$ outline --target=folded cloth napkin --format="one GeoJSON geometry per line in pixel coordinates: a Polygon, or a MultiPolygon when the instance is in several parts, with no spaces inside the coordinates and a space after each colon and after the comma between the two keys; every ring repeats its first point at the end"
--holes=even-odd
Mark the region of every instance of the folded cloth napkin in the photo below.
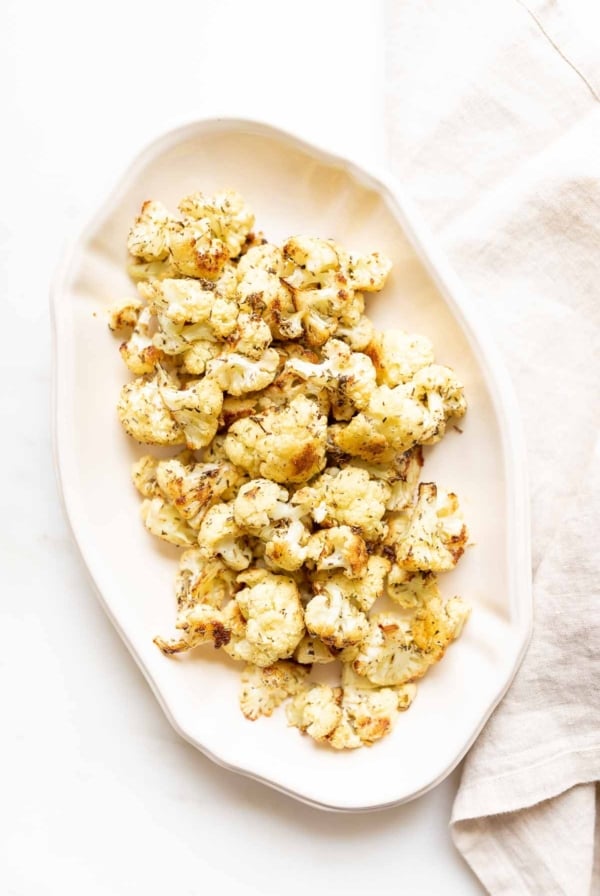
{"type": "Polygon", "coordinates": [[[600,633],[598,515],[600,508],[599,474],[600,300],[600,49],[592,50],[575,30],[577,16],[565,3],[509,0],[430,0],[387,2],[389,162],[437,236],[497,337],[518,396],[528,445],[533,537],[534,631],[528,654],[513,684],[467,758],[451,821],[454,842],[491,894],[587,896],[600,892],[598,858],[593,872],[596,783],[600,778],[600,633]]]}

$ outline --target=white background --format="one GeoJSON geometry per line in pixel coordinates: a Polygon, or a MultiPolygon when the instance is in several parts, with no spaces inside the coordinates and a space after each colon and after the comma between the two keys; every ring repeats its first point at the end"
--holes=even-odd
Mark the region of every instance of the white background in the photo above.
{"type": "Polygon", "coordinates": [[[458,773],[418,802],[372,815],[339,816],[314,810],[215,766],[176,736],[97,603],[62,516],[53,473],[50,432],[50,343],[47,293],[53,269],[65,242],[94,210],[134,155],[161,130],[194,118],[217,113],[262,118],[358,158],[382,160],[386,141],[383,112],[384,22],[381,2],[199,2],[86,4],[79,2],[32,3],[4,0],[0,36],[0,83],[3,89],[0,183],[0,281],[3,329],[0,396],[2,493],[0,682],[3,717],[0,757],[0,893],[6,896],[195,894],[203,892],[301,896],[331,892],[463,896],[483,892],[451,844],[447,826],[458,773]]]}

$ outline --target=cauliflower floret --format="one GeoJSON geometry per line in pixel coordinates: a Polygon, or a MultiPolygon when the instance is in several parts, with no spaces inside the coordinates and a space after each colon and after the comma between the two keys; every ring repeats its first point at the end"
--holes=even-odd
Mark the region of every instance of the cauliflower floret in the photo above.
{"type": "Polygon", "coordinates": [[[425,406],[427,410],[427,431],[421,440],[423,444],[433,444],[439,441],[444,435],[448,418],[460,418],[466,413],[466,404],[463,387],[450,368],[433,364],[418,370],[410,382],[410,390],[411,398],[425,406]]]}
{"type": "Polygon", "coordinates": [[[309,533],[299,518],[305,512],[303,508],[287,504],[288,492],[275,483],[265,479],[255,479],[242,486],[234,502],[234,513],[237,524],[245,531],[260,538],[265,544],[265,557],[271,566],[289,571],[298,570],[304,562],[306,555],[305,547],[309,538],[309,533]]]}
{"type": "Polygon", "coordinates": [[[184,610],[199,603],[208,604],[218,609],[233,595],[236,572],[232,570],[219,558],[206,561],[198,548],[193,548],[184,552],[180,558],[175,588],[178,610],[184,610]]]}
{"type": "Polygon", "coordinates": [[[232,636],[225,649],[234,659],[241,660],[263,667],[272,665],[276,660],[290,657],[305,632],[303,614],[298,589],[293,579],[261,569],[252,569],[238,577],[238,582],[247,585],[235,595],[234,606],[226,608],[228,620],[232,620],[232,636]]]}
{"type": "Polygon", "coordinates": [[[317,532],[310,536],[307,548],[307,560],[311,561],[317,570],[343,569],[348,577],[354,579],[362,577],[366,571],[368,556],[364,540],[347,526],[336,526],[331,528],[317,532]]]}
{"type": "Polygon", "coordinates": [[[390,493],[385,505],[387,511],[403,511],[411,507],[414,503],[418,482],[423,464],[423,452],[421,446],[415,447],[393,457],[389,463],[380,466],[366,461],[360,458],[353,459],[352,465],[368,472],[370,478],[382,480],[388,484],[390,493]]]}
{"type": "Polygon", "coordinates": [[[182,359],[183,370],[188,373],[194,375],[201,375],[205,372],[207,363],[219,355],[221,351],[221,344],[207,339],[200,339],[191,343],[190,347],[183,352],[182,359]]]}
{"type": "Polygon", "coordinates": [[[228,345],[231,350],[254,360],[259,360],[270,346],[272,341],[272,335],[268,324],[257,315],[240,312],[237,318],[236,328],[227,338],[228,345]]]}
{"type": "Polygon", "coordinates": [[[109,329],[113,332],[117,332],[121,330],[130,330],[135,327],[142,304],[138,298],[127,298],[122,300],[112,303],[108,310],[108,323],[109,329]]]}
{"type": "Polygon", "coordinates": [[[144,455],[132,465],[132,481],[137,490],[143,497],[148,498],[161,497],[162,493],[160,488],[156,479],[156,475],[159,459],[149,455],[144,455]]]}
{"type": "Polygon", "coordinates": [[[166,640],[161,637],[154,638],[154,642],[164,654],[168,656],[188,650],[205,643],[212,643],[217,648],[224,646],[230,641],[231,632],[224,622],[224,613],[209,604],[198,603],[181,610],[177,617],[176,628],[182,632],[182,636],[178,639],[166,640]]]}
{"type": "Polygon", "coordinates": [[[344,595],[341,588],[320,582],[315,584],[317,593],[305,608],[305,623],[309,634],[318,636],[329,647],[340,649],[360,643],[367,633],[369,626],[366,616],[348,599],[344,595]]]}
{"type": "Polygon", "coordinates": [[[220,556],[229,568],[236,570],[244,570],[250,565],[252,558],[252,552],[244,541],[242,531],[235,522],[232,504],[217,503],[208,510],[201,524],[197,537],[200,550],[202,556],[206,561],[220,556]]]}
{"type": "Polygon", "coordinates": [[[138,292],[147,302],[149,307],[159,318],[159,322],[165,317],[174,324],[181,326],[206,322],[210,319],[212,306],[215,300],[214,284],[187,278],[167,278],[167,279],[142,282],[138,285],[138,292]]]}
{"type": "Polygon", "coordinates": [[[143,259],[147,261],[159,261],[165,259],[169,255],[170,216],[168,211],[162,203],[150,200],[143,203],[141,210],[128,236],[127,245],[128,250],[134,257],[143,259]]]}
{"type": "Polygon", "coordinates": [[[363,613],[367,613],[378,598],[382,597],[385,592],[385,580],[391,565],[387,558],[372,554],[368,559],[365,572],[361,579],[350,579],[341,572],[327,573],[323,572],[314,574],[312,578],[316,593],[334,594],[339,593],[358,607],[363,613]]]}
{"type": "Polygon", "coordinates": [[[306,634],[299,643],[294,653],[294,658],[298,663],[306,665],[321,664],[329,663],[335,661],[336,655],[332,652],[328,646],[317,637],[306,634]]]}
{"type": "Polygon", "coordinates": [[[141,377],[123,386],[117,406],[118,416],[126,432],[139,442],[157,445],[176,445],[185,444],[186,438],[183,428],[165,405],[156,376],[151,379],[141,377]]]}
{"type": "Polygon", "coordinates": [[[178,513],[186,520],[191,528],[198,529],[207,511],[234,482],[235,473],[230,464],[183,463],[177,458],[159,461],[156,471],[157,482],[164,497],[177,508],[178,513]]]}
{"type": "Polygon", "coordinates": [[[410,334],[401,330],[388,330],[375,333],[365,352],[371,359],[377,372],[377,384],[392,387],[410,381],[416,372],[425,366],[433,364],[434,360],[433,348],[431,342],[426,337],[416,334],[410,334]]]}
{"type": "Polygon", "coordinates": [[[182,200],[179,205],[180,212],[187,218],[195,220],[208,220],[210,227],[211,233],[225,245],[229,259],[239,255],[251,233],[255,220],[254,215],[245,203],[241,195],[234,190],[221,191],[209,199],[200,192],[193,193],[182,200]]]}
{"type": "Polygon", "coordinates": [[[180,204],[179,208],[182,214],[182,220],[173,220],[170,227],[169,246],[174,264],[184,276],[202,278],[216,278],[228,260],[238,255],[253,225],[254,218],[237,193],[227,192],[208,199],[199,193],[185,198],[180,204]]]}
{"type": "Polygon", "coordinates": [[[403,609],[412,609],[426,605],[433,598],[439,598],[440,594],[436,575],[432,572],[409,572],[394,564],[389,572],[387,584],[388,588],[388,596],[403,609]]]}
{"type": "Polygon", "coordinates": [[[454,597],[443,604],[439,597],[434,597],[417,612],[411,621],[411,631],[414,642],[418,649],[423,651],[433,658],[433,662],[438,662],[444,654],[446,649],[451,642],[459,637],[470,614],[470,608],[464,603],[460,597],[454,597]]]}
{"type": "Polygon", "coordinates": [[[399,685],[421,678],[431,666],[441,660],[448,645],[459,636],[470,611],[460,598],[453,598],[444,605],[439,598],[434,597],[416,612],[412,619],[408,620],[391,613],[382,613],[372,618],[368,636],[361,643],[358,655],[353,663],[353,669],[377,685],[399,685]]]}
{"type": "Polygon", "coordinates": [[[435,660],[432,656],[418,647],[412,637],[409,621],[392,613],[380,613],[371,618],[369,632],[361,643],[357,657],[353,662],[354,670],[376,684],[382,686],[399,685],[421,678],[435,660]]]}
{"type": "Polygon", "coordinates": [[[188,277],[216,278],[229,260],[240,253],[253,226],[254,217],[237,193],[226,191],[208,199],[198,192],[183,199],[179,207],[180,217],[172,216],[160,202],[145,202],[129,235],[128,248],[133,257],[151,262],[168,259],[178,273],[188,277]]]}
{"type": "MultiPolygon", "coordinates": [[[[380,689],[380,686],[375,684],[363,675],[359,675],[353,668],[352,663],[342,663],[342,686],[345,693],[348,688],[357,689],[361,691],[380,689]]],[[[391,690],[395,693],[397,702],[397,708],[400,712],[407,710],[412,703],[416,695],[417,686],[413,681],[402,685],[397,685],[386,689],[391,690]]]]}
{"type": "Polygon", "coordinates": [[[119,348],[120,354],[124,362],[130,371],[137,375],[150,374],[155,370],[156,366],[164,357],[163,352],[153,344],[152,331],[153,316],[150,307],[144,307],[139,314],[137,321],[129,339],[121,344],[119,348]]]}
{"type": "Polygon", "coordinates": [[[150,533],[162,539],[178,546],[189,547],[195,543],[197,535],[178,512],[176,508],[160,497],[144,499],[140,509],[143,522],[150,533]]]}
{"type": "Polygon", "coordinates": [[[342,707],[343,721],[328,738],[329,744],[336,749],[353,749],[364,745],[369,746],[391,732],[398,714],[398,697],[394,689],[389,688],[364,690],[351,687],[343,688],[342,707]]]}
{"type": "Polygon", "coordinates": [[[428,417],[424,406],[411,398],[407,391],[408,386],[401,386],[391,389],[385,385],[372,390],[367,408],[359,413],[346,425],[337,424],[329,428],[329,434],[335,447],[348,455],[360,457],[372,463],[386,464],[391,462],[398,453],[406,451],[428,436],[428,417]]]}
{"type": "Polygon", "coordinates": [[[225,450],[231,462],[247,470],[252,476],[269,478],[277,482],[294,483],[307,481],[325,466],[325,458],[327,423],[326,418],[320,414],[316,403],[304,397],[300,396],[293,399],[287,407],[273,407],[252,416],[237,421],[231,426],[224,443],[225,450]]]}
{"type": "Polygon", "coordinates": [[[284,367],[276,376],[272,383],[264,390],[255,397],[256,407],[260,410],[265,410],[274,407],[281,407],[286,406],[297,397],[308,397],[316,403],[319,415],[327,417],[331,408],[331,404],[328,390],[318,381],[311,379],[307,380],[298,376],[295,372],[284,367]]]}
{"type": "Polygon", "coordinates": [[[260,716],[271,716],[273,712],[288,696],[292,696],[298,693],[302,687],[308,671],[295,663],[287,661],[279,661],[265,668],[248,663],[241,677],[240,706],[245,717],[251,720],[255,720],[260,716]]]}
{"type": "Polygon", "coordinates": [[[200,449],[211,441],[217,432],[219,415],[223,405],[223,394],[216,382],[207,377],[190,384],[184,389],[177,389],[173,382],[163,370],[159,368],[159,386],[161,399],[183,431],[187,446],[193,450],[200,449]]]}
{"type": "Polygon", "coordinates": [[[322,345],[339,330],[343,330],[347,339],[353,328],[357,327],[353,347],[362,348],[367,344],[371,328],[363,322],[364,301],[359,289],[374,291],[383,287],[390,265],[389,261],[377,253],[367,257],[349,253],[332,241],[312,237],[298,236],[288,239],[283,248],[284,256],[290,270],[286,270],[284,281],[292,290],[294,306],[300,313],[306,339],[311,345],[322,345]]]}
{"type": "Polygon", "coordinates": [[[278,484],[267,479],[254,479],[241,487],[233,503],[235,521],[240,528],[253,535],[259,535],[264,528],[271,526],[273,521],[285,519],[289,512],[287,504],[288,492],[278,484]]]}
{"type": "Polygon", "coordinates": [[[364,310],[364,299],[349,287],[347,277],[340,265],[340,247],[331,241],[299,236],[290,238],[283,247],[284,256],[287,261],[292,263],[290,273],[286,273],[284,281],[292,292],[294,306],[300,314],[306,340],[310,345],[321,346],[336,332],[338,325],[351,326],[359,321],[364,310]]]}
{"type": "Polygon", "coordinates": [[[335,336],[348,344],[353,351],[362,352],[368,355],[367,347],[372,340],[374,335],[374,326],[368,317],[361,315],[357,322],[350,326],[338,325],[335,336]]]}
{"type": "Polygon", "coordinates": [[[319,365],[295,358],[286,361],[284,371],[302,379],[314,386],[315,384],[327,390],[330,398],[333,417],[338,420],[349,420],[355,412],[367,406],[370,394],[376,385],[375,370],[371,361],[365,354],[354,352],[343,342],[338,339],[329,339],[322,348],[323,360],[319,365]]]}
{"type": "MultiPolygon", "coordinates": [[[[214,285],[190,279],[168,278],[161,281],[155,280],[138,283],[138,292],[148,303],[148,307],[157,318],[157,331],[153,337],[153,345],[167,354],[176,355],[189,350],[193,343],[198,341],[207,342],[214,341],[216,337],[211,318],[217,298],[214,291],[214,285]]],[[[236,306],[231,302],[231,312],[235,327],[236,306]]]]}
{"type": "Polygon", "coordinates": [[[391,260],[381,253],[375,252],[365,255],[350,252],[345,259],[345,267],[350,285],[353,289],[367,292],[380,291],[384,286],[392,266],[391,260]]]}
{"type": "Polygon", "coordinates": [[[326,685],[316,685],[308,689],[303,690],[293,698],[286,708],[286,712],[289,725],[298,728],[319,742],[324,742],[342,721],[342,711],[340,706],[342,698],[342,688],[332,688],[326,685]]]}
{"type": "Polygon", "coordinates": [[[206,376],[214,380],[221,390],[235,396],[239,396],[249,392],[259,391],[269,385],[275,377],[279,363],[279,356],[276,350],[267,348],[258,359],[254,360],[242,354],[235,352],[227,352],[208,362],[206,366],[206,376]]]}
{"type": "Polygon", "coordinates": [[[350,455],[358,456],[372,463],[390,463],[398,453],[407,451],[417,444],[433,444],[443,436],[447,420],[450,416],[461,416],[466,410],[462,387],[450,369],[433,364],[419,370],[410,381],[393,388],[383,385],[376,388],[371,393],[367,407],[353,418],[347,425],[336,424],[330,428],[330,436],[333,444],[338,450],[350,455]]]}
{"type": "Polygon", "coordinates": [[[294,495],[293,502],[305,502],[311,509],[311,515],[317,524],[328,525],[346,525],[359,532],[367,541],[381,539],[387,531],[387,527],[383,519],[391,492],[390,487],[383,481],[370,478],[368,472],[355,466],[349,465],[343,469],[329,468],[309,486],[305,486],[294,495]]]}
{"type": "Polygon", "coordinates": [[[237,420],[253,415],[256,411],[257,399],[256,395],[252,394],[250,395],[236,396],[224,395],[222,411],[219,420],[219,428],[226,430],[237,420]]]}
{"type": "Polygon", "coordinates": [[[391,731],[398,714],[398,696],[393,688],[376,689],[332,688],[326,685],[317,685],[299,692],[287,706],[288,723],[308,734],[318,742],[328,744],[335,749],[355,749],[363,745],[370,745],[391,731]]]}
{"type": "Polygon", "coordinates": [[[401,540],[396,546],[396,562],[402,568],[411,571],[432,571],[439,572],[453,569],[464,552],[468,535],[459,507],[456,494],[439,491],[435,483],[420,483],[416,505],[413,510],[409,525],[401,540]]]}
{"type": "Polygon", "coordinates": [[[293,301],[293,291],[285,284],[286,265],[282,251],[272,244],[266,243],[249,250],[240,260],[237,270],[237,296],[241,307],[247,308],[260,315],[269,327],[274,337],[278,339],[295,339],[301,336],[303,332],[300,314],[293,301]]]}

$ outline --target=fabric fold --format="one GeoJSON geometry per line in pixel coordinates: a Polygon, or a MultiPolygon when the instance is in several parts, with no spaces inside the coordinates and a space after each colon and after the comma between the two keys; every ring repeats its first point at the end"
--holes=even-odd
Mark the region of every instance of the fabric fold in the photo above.
{"type": "Polygon", "coordinates": [[[564,3],[433,1],[425,6],[416,2],[388,3],[387,108],[390,164],[439,240],[494,332],[516,390],[526,434],[531,487],[534,603],[534,631],[528,654],[512,686],[467,757],[451,821],[453,840],[491,894],[585,896],[600,889],[600,878],[592,883],[597,782],[600,778],[600,672],[599,555],[596,532],[600,511],[599,466],[600,294],[600,67],[585,38],[576,34],[564,3]]]}

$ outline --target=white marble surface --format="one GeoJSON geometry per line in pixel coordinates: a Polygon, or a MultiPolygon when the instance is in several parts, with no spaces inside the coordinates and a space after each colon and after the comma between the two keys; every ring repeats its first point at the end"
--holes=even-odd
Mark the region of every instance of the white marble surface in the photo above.
{"type": "Polygon", "coordinates": [[[220,112],[264,118],[358,157],[381,159],[384,146],[382,8],[380,2],[257,2],[105,3],[95,6],[60,0],[51,4],[5,0],[0,38],[0,82],[3,86],[2,166],[0,170],[0,284],[3,313],[0,402],[3,438],[0,445],[4,477],[0,553],[3,648],[0,654],[3,721],[0,748],[0,891],[7,896],[53,896],[57,893],[88,896],[220,892],[273,896],[331,892],[334,884],[346,893],[478,895],[483,892],[453,847],[446,829],[458,774],[421,799],[406,806],[373,815],[339,816],[308,808],[255,783],[218,769],[175,735],[97,602],[62,517],[53,471],[50,434],[50,343],[47,294],[52,271],[65,241],[91,213],[133,154],[162,129],[196,117],[220,112]]]}

